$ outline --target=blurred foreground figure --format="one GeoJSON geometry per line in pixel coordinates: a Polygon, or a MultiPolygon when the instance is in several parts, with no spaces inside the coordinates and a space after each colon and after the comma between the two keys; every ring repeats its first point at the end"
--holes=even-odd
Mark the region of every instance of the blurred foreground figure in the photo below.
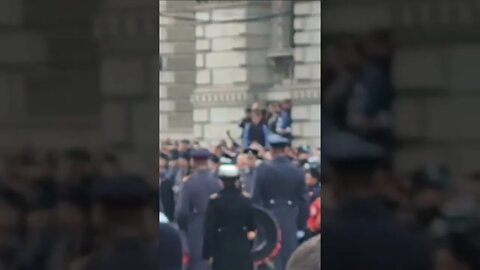
{"type": "Polygon", "coordinates": [[[181,240],[177,232],[170,224],[160,223],[159,239],[160,239],[160,270],[182,270],[182,251],[181,240]]]}
{"type": "Polygon", "coordinates": [[[204,270],[208,269],[208,262],[202,258],[202,252],[205,215],[210,196],[220,190],[220,183],[219,179],[215,178],[208,167],[208,160],[210,157],[210,152],[206,149],[198,149],[192,151],[191,155],[194,165],[194,172],[184,183],[181,191],[176,215],[179,226],[186,236],[190,253],[190,263],[188,270],[204,270]]]}
{"type": "Polygon", "coordinates": [[[347,133],[334,132],[325,136],[326,143],[322,150],[327,163],[331,166],[333,174],[326,177],[332,177],[332,185],[335,195],[335,208],[324,213],[321,233],[324,249],[322,249],[322,265],[324,270],[346,270],[357,269],[380,270],[392,269],[399,270],[433,270],[433,260],[431,251],[426,242],[421,241],[414,233],[396,219],[392,212],[379,196],[377,186],[373,176],[383,159],[383,150],[379,146],[347,133]]]}
{"type": "Polygon", "coordinates": [[[151,201],[151,191],[145,181],[141,178],[133,176],[123,176],[112,179],[108,179],[101,181],[95,186],[93,196],[95,204],[95,213],[96,223],[100,231],[100,235],[104,236],[104,240],[103,245],[99,251],[86,258],[83,262],[79,262],[71,268],[73,269],[90,270],[129,270],[133,269],[152,270],[159,268],[159,242],[152,238],[148,233],[146,212],[151,201]]]}
{"type": "Polygon", "coordinates": [[[321,262],[320,254],[321,250],[321,239],[319,235],[305,242],[293,253],[291,258],[288,263],[287,270],[320,270],[321,262]]]}
{"type": "Polygon", "coordinates": [[[253,270],[253,262],[251,256],[251,251],[256,228],[254,217],[254,209],[250,199],[243,194],[241,190],[236,184],[241,174],[235,165],[220,165],[218,174],[223,183],[223,189],[218,193],[211,195],[207,211],[205,221],[205,235],[203,249],[203,258],[209,260],[213,260],[212,267],[213,270],[253,270]]]}
{"type": "Polygon", "coordinates": [[[275,270],[284,270],[291,255],[298,245],[299,238],[303,238],[305,234],[306,222],[308,214],[307,198],[307,194],[303,170],[294,165],[287,156],[285,149],[289,143],[289,140],[276,134],[269,135],[269,143],[272,149],[273,160],[270,162],[262,163],[257,169],[254,182],[255,184],[253,199],[256,204],[269,210],[278,221],[282,235],[281,251],[275,259],[275,270]]]}

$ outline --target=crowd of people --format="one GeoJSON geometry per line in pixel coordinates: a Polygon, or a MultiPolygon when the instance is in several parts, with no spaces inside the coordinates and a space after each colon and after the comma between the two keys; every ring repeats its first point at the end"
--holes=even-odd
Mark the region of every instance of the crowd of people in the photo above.
{"type": "Polygon", "coordinates": [[[323,163],[322,176],[323,192],[322,201],[322,266],[326,269],[436,269],[441,270],[480,269],[480,246],[478,240],[479,230],[478,215],[472,211],[476,206],[466,207],[467,198],[461,194],[453,199],[450,195],[452,181],[448,169],[438,164],[419,164],[418,169],[406,174],[400,174],[394,170],[392,157],[396,150],[396,142],[393,135],[392,106],[394,99],[394,91],[391,78],[392,41],[387,31],[374,31],[364,36],[346,38],[328,44],[322,73],[322,154],[323,163]]]}
{"type": "Polygon", "coordinates": [[[14,270],[117,269],[158,269],[158,243],[155,239],[158,228],[158,189],[143,178],[123,173],[121,164],[114,155],[108,154],[97,156],[82,148],[72,148],[62,152],[37,152],[33,147],[26,145],[17,152],[9,155],[4,160],[0,176],[0,269],[14,270]],[[125,246],[126,242],[138,250],[125,246]]]}
{"type": "MultiPolygon", "coordinates": [[[[160,142],[160,196],[161,211],[172,224],[177,227],[185,254],[189,255],[189,270],[206,269],[206,259],[202,257],[213,236],[203,229],[210,223],[204,220],[209,205],[219,205],[208,201],[209,196],[217,193],[224,197],[228,197],[228,185],[235,190],[241,191],[257,205],[270,209],[282,228],[282,247],[280,253],[273,260],[281,258],[282,262],[275,262],[277,269],[286,269],[288,260],[298,244],[318,235],[320,230],[320,148],[314,149],[308,146],[292,147],[291,115],[290,117],[291,101],[287,100],[280,103],[270,105],[270,110],[264,110],[256,103],[246,110],[246,115],[238,126],[243,130],[239,142],[227,132],[226,139],[209,148],[203,146],[198,142],[185,139],[178,141],[167,139],[160,142]],[[270,178],[264,175],[266,164],[270,164],[282,174],[294,176],[291,180],[296,183],[284,183],[285,194],[293,190],[292,199],[285,202],[295,210],[290,214],[281,214],[269,208],[276,207],[265,202],[265,196],[276,199],[277,194],[265,195],[276,189],[275,183],[262,183],[270,178]],[[238,171],[238,176],[231,181],[221,174],[224,164],[233,164],[238,171]],[[297,219],[296,215],[301,219],[298,226],[294,225],[286,229],[283,225],[297,219]],[[203,213],[199,219],[196,212],[203,213]],[[217,187],[220,178],[223,184],[217,187]],[[294,235],[293,241],[290,235],[294,235]]],[[[227,269],[225,265],[218,265],[219,261],[232,261],[231,255],[213,258],[213,269],[227,269]]],[[[243,268],[228,267],[232,269],[246,270],[253,269],[253,262],[250,269],[248,264],[243,268]]],[[[235,208],[234,213],[242,212],[235,208]]],[[[240,217],[231,217],[227,219],[236,219],[240,217]]],[[[260,268],[266,266],[256,265],[260,268]]],[[[319,239],[315,243],[319,244],[319,239]]]]}

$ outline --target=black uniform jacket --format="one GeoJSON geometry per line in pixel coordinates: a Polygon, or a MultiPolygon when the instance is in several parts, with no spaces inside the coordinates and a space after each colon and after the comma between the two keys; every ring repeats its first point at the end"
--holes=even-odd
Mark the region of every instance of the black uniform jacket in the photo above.
{"type": "Polygon", "coordinates": [[[203,251],[204,260],[212,257],[214,261],[212,266],[214,270],[253,270],[253,264],[251,256],[252,241],[248,240],[247,233],[256,229],[254,217],[254,209],[250,199],[241,192],[241,190],[234,188],[227,188],[212,196],[207,209],[205,224],[205,233],[203,251]]]}

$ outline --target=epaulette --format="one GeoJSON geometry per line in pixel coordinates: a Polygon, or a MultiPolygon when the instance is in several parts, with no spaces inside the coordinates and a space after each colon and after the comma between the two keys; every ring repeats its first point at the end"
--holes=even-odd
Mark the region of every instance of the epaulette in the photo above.
{"type": "Polygon", "coordinates": [[[243,190],[242,195],[245,197],[250,198],[251,197],[249,193],[244,191],[243,190]]]}
{"type": "Polygon", "coordinates": [[[215,193],[211,195],[210,198],[210,199],[214,199],[218,198],[218,193],[215,193]]]}

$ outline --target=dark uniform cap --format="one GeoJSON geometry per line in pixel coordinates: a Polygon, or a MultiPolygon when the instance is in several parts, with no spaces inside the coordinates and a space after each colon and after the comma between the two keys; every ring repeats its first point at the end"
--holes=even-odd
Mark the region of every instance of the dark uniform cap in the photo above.
{"type": "Polygon", "coordinates": [[[274,147],[282,148],[287,147],[290,143],[290,141],[288,139],[277,134],[270,134],[267,139],[271,147],[276,148],[274,147]]]}
{"type": "Polygon", "coordinates": [[[202,148],[198,149],[196,149],[191,151],[191,158],[196,159],[209,159],[211,155],[211,154],[208,149],[202,148]]]}
{"type": "Polygon", "coordinates": [[[381,146],[352,134],[344,132],[333,132],[325,136],[322,153],[327,162],[333,165],[342,165],[353,168],[365,168],[379,164],[383,157],[383,150],[381,146]]]}
{"type": "Polygon", "coordinates": [[[93,200],[100,203],[126,205],[124,204],[140,206],[138,205],[145,205],[150,201],[152,193],[144,178],[134,175],[124,175],[116,177],[99,179],[99,182],[94,185],[93,190],[93,200]]]}

